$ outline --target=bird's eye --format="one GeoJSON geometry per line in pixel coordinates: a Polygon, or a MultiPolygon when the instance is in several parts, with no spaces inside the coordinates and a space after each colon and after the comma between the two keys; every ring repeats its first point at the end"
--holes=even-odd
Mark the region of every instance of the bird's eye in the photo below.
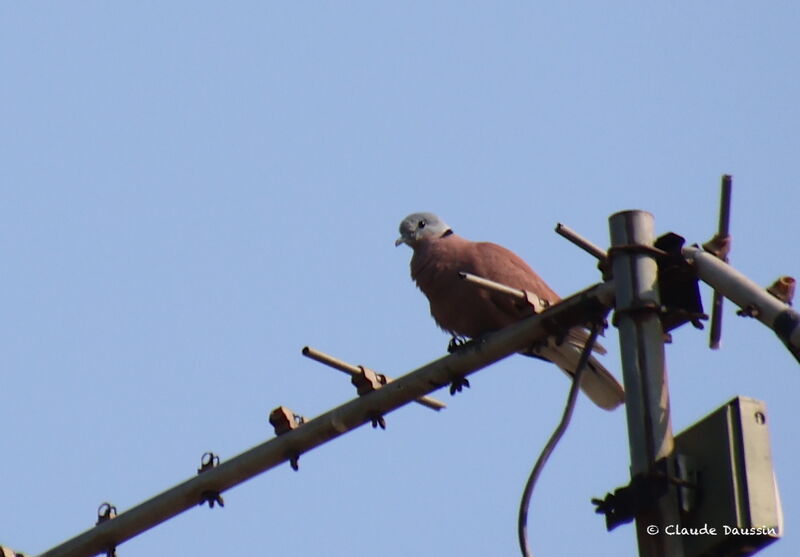
{"type": "Polygon", "coordinates": [[[420,220],[418,223],[418,227],[419,229],[423,229],[426,225],[426,223],[424,220],[420,220]]]}

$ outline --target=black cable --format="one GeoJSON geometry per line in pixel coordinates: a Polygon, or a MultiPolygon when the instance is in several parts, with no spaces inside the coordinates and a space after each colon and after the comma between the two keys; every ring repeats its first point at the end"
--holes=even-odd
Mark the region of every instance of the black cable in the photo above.
{"type": "Polygon", "coordinates": [[[534,486],[545,464],[566,430],[569,424],[576,402],[581,378],[586,367],[597,337],[602,327],[598,324],[593,324],[591,333],[584,347],[573,377],[573,381],[569,392],[565,409],[561,420],[539,456],[525,486],[521,500],[518,518],[518,535],[521,552],[524,557],[533,557],[528,543],[527,526],[528,509],[534,486]]]}

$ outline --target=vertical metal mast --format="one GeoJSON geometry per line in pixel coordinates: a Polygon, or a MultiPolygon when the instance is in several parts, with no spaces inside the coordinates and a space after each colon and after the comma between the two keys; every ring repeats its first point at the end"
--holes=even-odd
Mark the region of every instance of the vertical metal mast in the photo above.
{"type": "MultiPolygon", "coordinates": [[[[659,315],[660,305],[656,259],[654,249],[654,217],[645,211],[626,211],[612,215],[609,220],[612,247],[610,252],[616,299],[615,323],[619,331],[624,382],[626,391],[626,406],[631,462],[631,474],[635,482],[637,478],[646,484],[647,480],[670,472],[663,468],[659,470],[656,463],[672,454],[674,446],[670,417],[670,411],[664,352],[664,335],[659,315]]],[[[666,526],[679,523],[676,489],[670,485],[666,494],[642,506],[636,517],[637,537],[640,557],[682,557],[680,537],[665,535],[666,526]]]]}

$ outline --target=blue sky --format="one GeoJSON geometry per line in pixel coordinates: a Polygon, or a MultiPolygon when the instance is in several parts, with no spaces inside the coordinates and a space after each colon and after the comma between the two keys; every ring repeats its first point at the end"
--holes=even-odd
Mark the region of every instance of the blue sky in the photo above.
{"type": "MultiPolygon", "coordinates": [[[[519,253],[563,296],[600,280],[593,260],[551,232],[562,221],[603,246],[608,245],[607,217],[619,209],[652,210],[659,232],[674,231],[694,242],[707,240],[715,230],[720,174],[734,174],[733,264],[762,285],[799,272],[797,175],[800,81],[797,3],[707,2],[666,3],[308,3],[10,3],[0,3],[0,251],[3,257],[0,338],[3,383],[0,542],[34,555],[92,526],[97,506],[107,499],[123,510],[193,475],[205,450],[228,458],[272,436],[266,414],[281,403],[311,418],[355,396],[346,377],[299,356],[304,344],[396,376],[442,355],[448,340],[435,326],[408,275],[409,249],[392,247],[400,220],[412,211],[435,211],[468,239],[497,241],[519,253]]],[[[387,417],[387,432],[362,428],[303,457],[299,474],[284,466],[228,492],[224,510],[194,509],[120,547],[120,555],[283,552],[294,555],[514,555],[517,502],[529,470],[560,415],[569,384],[553,366],[515,356],[473,377],[471,390],[450,400],[442,414],[412,404],[387,417]]],[[[794,472],[800,442],[794,432],[798,366],[769,330],[736,316],[728,304],[721,352],[708,351],[706,334],[681,328],[667,351],[675,431],[680,431],[739,393],[767,401],[787,534],[763,555],[799,555],[800,480],[794,472]]],[[[604,413],[581,398],[571,427],[542,476],[530,512],[532,544],[539,555],[635,555],[633,526],[607,533],[588,500],[627,482],[628,454],[624,412],[604,413]]],[[[616,330],[606,333],[607,365],[619,372],[616,330]]]]}

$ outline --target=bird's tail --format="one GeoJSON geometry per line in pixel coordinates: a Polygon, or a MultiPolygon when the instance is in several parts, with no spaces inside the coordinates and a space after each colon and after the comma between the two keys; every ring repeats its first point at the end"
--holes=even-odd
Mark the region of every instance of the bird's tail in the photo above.
{"type": "MultiPolygon", "coordinates": [[[[622,386],[615,378],[594,356],[590,356],[588,362],[588,368],[583,372],[580,386],[584,393],[598,406],[607,410],[612,410],[624,402],[624,390],[622,386]]],[[[553,339],[549,339],[547,346],[538,346],[530,350],[526,355],[543,358],[554,363],[571,378],[574,374],[584,346],[574,338],[568,338],[558,346],[553,339]]],[[[600,346],[599,352],[603,353],[604,349],[600,346]]]]}

